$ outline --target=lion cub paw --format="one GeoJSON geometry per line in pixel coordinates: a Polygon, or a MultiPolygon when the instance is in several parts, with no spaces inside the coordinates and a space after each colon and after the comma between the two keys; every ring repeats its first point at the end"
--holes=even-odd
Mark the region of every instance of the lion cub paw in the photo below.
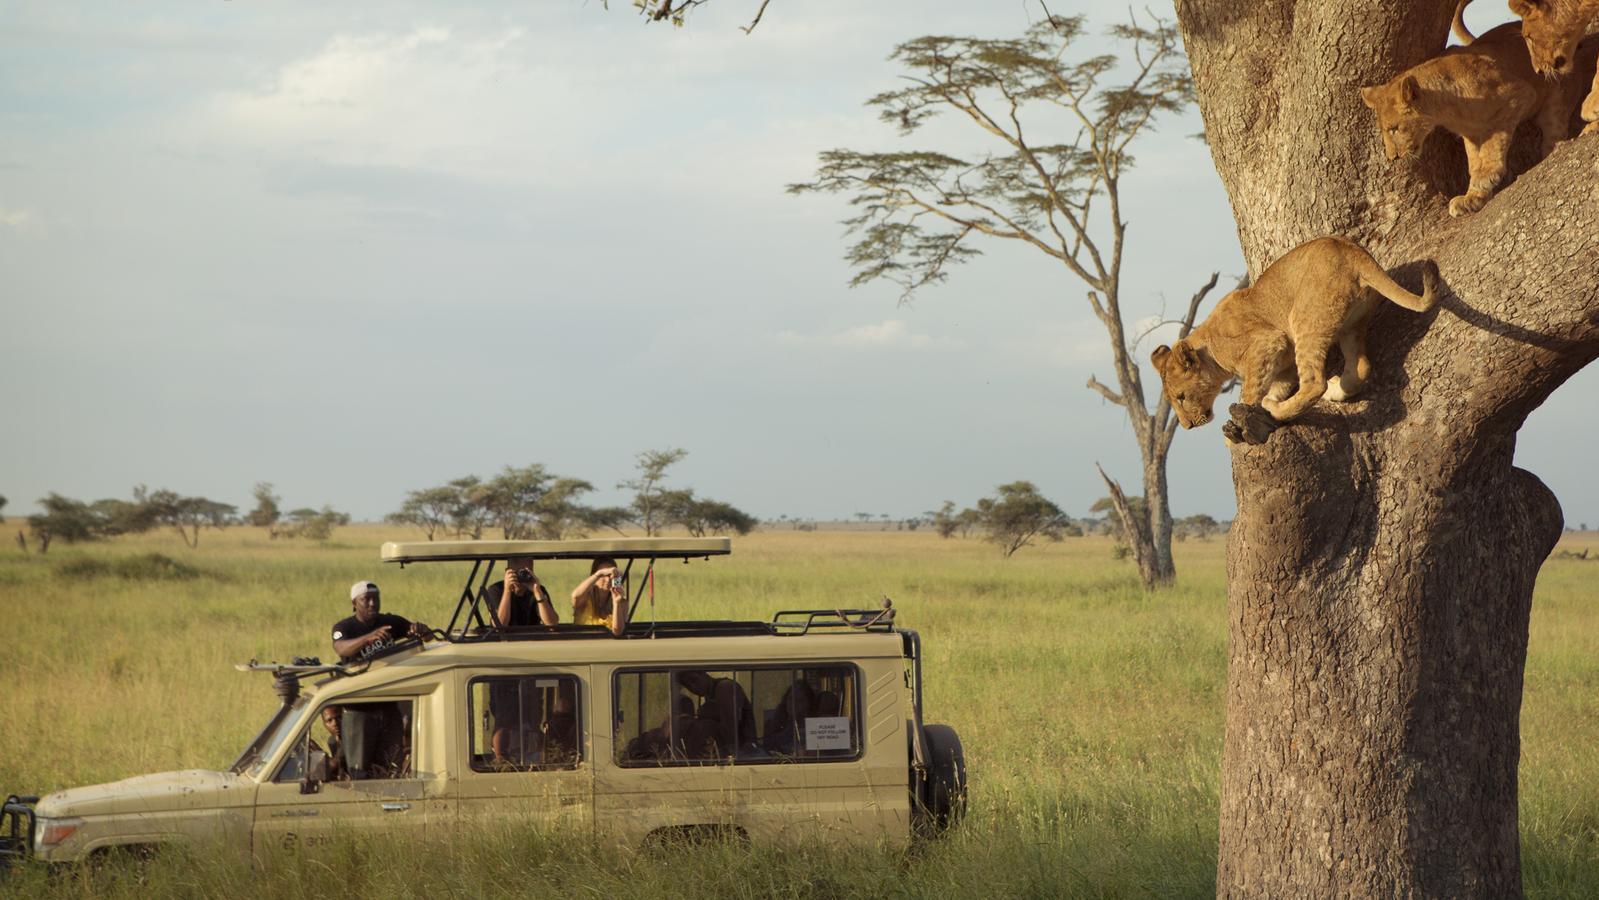
{"type": "Polygon", "coordinates": [[[1272,433],[1279,425],[1276,419],[1262,407],[1240,403],[1229,406],[1230,419],[1222,428],[1223,436],[1231,443],[1242,443],[1254,445],[1264,444],[1272,433]]]}
{"type": "MultiPolygon", "coordinates": [[[[1579,134],[1579,136],[1584,136],[1592,134],[1599,134],[1599,119],[1588,123],[1579,134]]],[[[1598,109],[1595,113],[1599,113],[1598,109]]]]}
{"type": "Polygon", "coordinates": [[[1346,387],[1344,378],[1340,375],[1329,380],[1322,398],[1330,401],[1339,403],[1352,402],[1359,391],[1358,387],[1352,389],[1346,387]]]}
{"type": "Polygon", "coordinates": [[[1449,214],[1453,217],[1458,217],[1479,211],[1485,204],[1488,199],[1486,195],[1468,193],[1451,199],[1448,204],[1449,214]]]}

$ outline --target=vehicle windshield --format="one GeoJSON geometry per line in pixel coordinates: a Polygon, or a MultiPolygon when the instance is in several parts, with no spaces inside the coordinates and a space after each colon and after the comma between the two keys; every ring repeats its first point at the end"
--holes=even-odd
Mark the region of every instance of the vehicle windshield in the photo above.
{"type": "Polygon", "coordinates": [[[263,730],[245,750],[231,768],[232,772],[241,773],[253,778],[258,777],[267,760],[273,756],[279,747],[293,735],[300,718],[298,714],[309,701],[309,695],[301,695],[292,703],[281,707],[263,730]]]}

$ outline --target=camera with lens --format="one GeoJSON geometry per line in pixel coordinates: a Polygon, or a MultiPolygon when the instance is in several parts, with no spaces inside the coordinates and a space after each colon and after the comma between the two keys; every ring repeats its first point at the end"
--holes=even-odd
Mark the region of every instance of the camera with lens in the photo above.
{"type": "Polygon", "coordinates": [[[521,584],[530,584],[533,580],[533,573],[530,568],[525,567],[516,569],[513,575],[514,580],[521,584]]]}

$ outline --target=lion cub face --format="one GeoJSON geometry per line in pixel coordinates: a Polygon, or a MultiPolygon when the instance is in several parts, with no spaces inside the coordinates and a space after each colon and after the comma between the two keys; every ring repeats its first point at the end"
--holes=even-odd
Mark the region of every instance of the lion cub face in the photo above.
{"type": "Polygon", "coordinates": [[[1224,379],[1215,375],[1203,363],[1195,349],[1184,339],[1169,347],[1164,345],[1157,347],[1152,355],[1152,361],[1163,382],[1163,392],[1175,411],[1180,424],[1186,429],[1202,426],[1213,419],[1213,404],[1223,385],[1224,379]]]}
{"type": "Polygon", "coordinates": [[[1510,10],[1522,18],[1522,30],[1533,67],[1538,73],[1546,75],[1566,74],[1571,71],[1579,42],[1584,36],[1586,22],[1578,0],[1509,0],[1510,10]]]}
{"type": "Polygon", "coordinates": [[[1419,152],[1423,142],[1434,126],[1420,108],[1422,100],[1419,84],[1415,78],[1407,75],[1383,85],[1361,88],[1361,96],[1365,104],[1376,112],[1386,155],[1390,161],[1413,157],[1419,152]]]}

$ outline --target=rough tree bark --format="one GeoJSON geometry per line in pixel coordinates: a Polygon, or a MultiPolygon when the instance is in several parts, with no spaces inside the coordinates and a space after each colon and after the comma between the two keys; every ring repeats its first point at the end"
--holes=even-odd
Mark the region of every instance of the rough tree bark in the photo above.
{"type": "Polygon", "coordinates": [[[1324,403],[1264,444],[1232,450],[1238,512],[1228,548],[1230,649],[1217,893],[1228,896],[1508,897],[1521,895],[1517,805],[1518,722],[1533,579],[1563,527],[1559,504],[1537,477],[1512,466],[1517,431],[1531,410],[1599,353],[1599,138],[1566,141],[1471,218],[1450,220],[1444,204],[1467,180],[1458,139],[1436,132],[1419,161],[1388,163],[1358,87],[1382,82],[1443,48],[1454,0],[1176,0],[1214,160],[1229,194],[1251,274],[1308,238],[1335,232],[1358,240],[1412,289],[1419,289],[1419,261],[1436,259],[1447,289],[1441,308],[1425,316],[1384,308],[1371,328],[1374,377],[1362,402],[1344,406],[1324,403]]]}

